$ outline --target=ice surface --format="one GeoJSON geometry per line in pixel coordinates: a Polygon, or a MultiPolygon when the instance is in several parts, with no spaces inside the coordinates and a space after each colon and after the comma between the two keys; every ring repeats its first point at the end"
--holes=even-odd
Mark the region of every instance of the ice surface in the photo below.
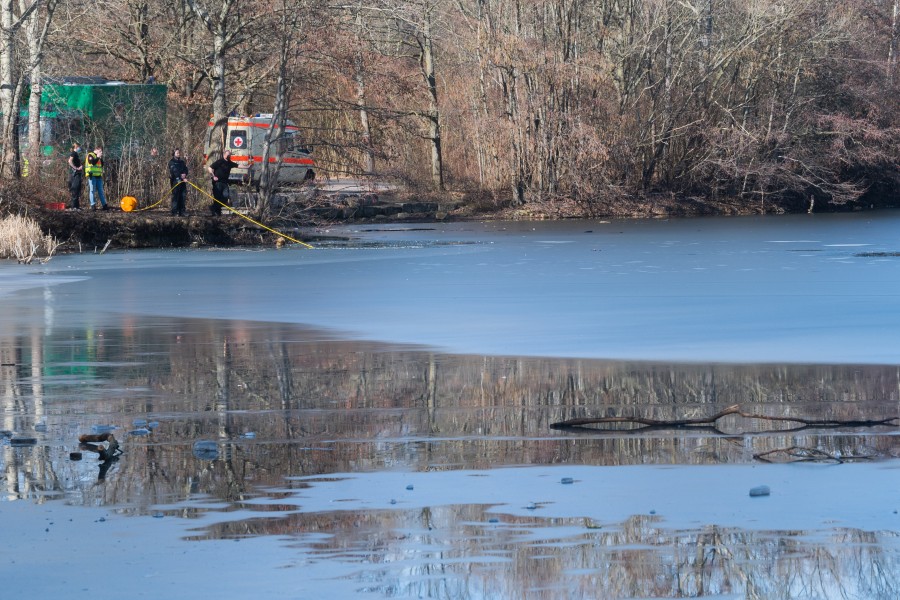
{"type": "MultiPolygon", "coordinates": [[[[608,222],[462,223],[415,227],[339,227],[326,233],[346,240],[316,242],[316,248],[149,251],[59,256],[30,275],[28,283],[58,284],[55,310],[74,306],[147,315],[204,317],[300,323],[332,330],[338,336],[423,345],[460,353],[695,361],[892,363],[900,361],[900,310],[900,243],[896,242],[900,214],[884,212],[870,215],[823,215],[608,222]]],[[[5,275],[17,266],[0,268],[5,275]]]]}

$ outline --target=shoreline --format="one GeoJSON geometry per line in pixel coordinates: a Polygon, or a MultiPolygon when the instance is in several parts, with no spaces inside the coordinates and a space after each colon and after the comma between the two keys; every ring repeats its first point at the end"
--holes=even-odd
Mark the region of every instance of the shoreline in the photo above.
{"type": "MultiPolygon", "coordinates": [[[[685,219],[718,216],[790,215],[806,213],[808,208],[788,203],[750,204],[733,200],[713,200],[698,198],[680,198],[663,194],[639,198],[624,198],[615,204],[586,205],[570,201],[536,202],[519,206],[510,206],[464,193],[420,194],[390,192],[382,196],[360,192],[329,195],[289,218],[275,217],[266,224],[306,243],[316,236],[304,236],[301,230],[335,225],[489,221],[532,221],[586,219],[592,220],[685,219]]],[[[204,205],[189,201],[187,217],[172,217],[166,207],[150,211],[125,212],[116,207],[109,211],[32,209],[30,213],[44,232],[61,241],[60,252],[97,251],[103,248],[169,248],[231,246],[271,246],[279,243],[279,236],[227,211],[220,217],[211,217],[204,205]]],[[[815,211],[820,214],[862,211],[862,207],[854,205],[830,205],[815,211]]]]}

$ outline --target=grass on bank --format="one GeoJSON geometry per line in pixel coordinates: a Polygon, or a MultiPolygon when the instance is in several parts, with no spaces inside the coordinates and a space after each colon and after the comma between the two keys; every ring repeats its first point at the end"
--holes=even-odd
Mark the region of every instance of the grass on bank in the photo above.
{"type": "Polygon", "coordinates": [[[13,259],[22,264],[29,264],[36,259],[43,263],[49,261],[60,247],[61,242],[49,233],[44,233],[37,219],[30,216],[43,202],[64,200],[65,190],[46,185],[40,178],[29,177],[24,179],[6,180],[0,182],[0,260],[13,259]]]}
{"type": "Polygon", "coordinates": [[[61,243],[55,238],[42,232],[36,221],[26,216],[14,215],[9,215],[0,220],[0,258],[5,259],[15,258],[18,263],[30,264],[37,257],[42,263],[50,260],[61,243]]]}

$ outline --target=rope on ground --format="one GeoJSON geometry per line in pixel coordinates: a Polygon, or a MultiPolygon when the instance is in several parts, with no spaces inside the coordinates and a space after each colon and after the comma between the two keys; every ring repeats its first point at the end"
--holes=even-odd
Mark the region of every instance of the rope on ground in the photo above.
{"type": "Polygon", "coordinates": [[[201,193],[228,210],[246,220],[289,241],[299,244],[309,249],[315,249],[312,245],[293,238],[281,232],[271,228],[247,216],[215,198],[207,192],[199,187],[191,181],[180,181],[170,189],[168,193],[151,205],[138,210],[145,211],[155,207],[165,200],[178,185],[185,183],[191,186],[201,193]]]}
{"type": "Polygon", "coordinates": [[[295,243],[302,245],[307,248],[313,249],[313,246],[304,242],[295,239],[283,233],[269,227],[259,222],[254,220],[215,198],[192,182],[186,180],[186,183],[190,185],[203,194],[230,211],[234,214],[239,216],[262,228],[286,239],[295,243]]]}
{"type": "Polygon", "coordinates": [[[183,184],[180,180],[176,185],[171,188],[167,193],[154,203],[146,207],[137,210],[136,212],[141,212],[149,210],[157,206],[161,203],[167,198],[170,197],[172,192],[177,186],[183,184]]]}

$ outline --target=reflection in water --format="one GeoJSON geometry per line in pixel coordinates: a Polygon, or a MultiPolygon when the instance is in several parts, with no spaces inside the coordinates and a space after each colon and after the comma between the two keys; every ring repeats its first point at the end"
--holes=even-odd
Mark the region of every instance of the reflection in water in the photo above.
{"type": "Polygon", "coordinates": [[[742,598],[851,598],[894,599],[900,590],[900,558],[897,533],[837,529],[812,544],[801,532],[756,532],[710,526],[692,531],[674,531],[660,528],[654,516],[634,516],[615,528],[600,527],[583,519],[554,519],[551,527],[545,519],[504,516],[493,524],[485,506],[471,505],[349,514],[295,514],[281,520],[231,523],[216,526],[208,536],[235,538],[263,534],[292,535],[298,548],[315,547],[317,560],[339,560],[359,564],[365,575],[359,579],[387,597],[416,598],[682,598],[732,594],[742,598]]]}
{"type": "Polygon", "coordinates": [[[896,598],[900,593],[897,534],[837,528],[813,541],[799,532],[757,532],[713,527],[681,532],[661,528],[652,516],[635,516],[615,527],[595,528],[582,520],[505,515],[495,524],[482,505],[446,505],[417,510],[304,513],[288,502],[284,514],[271,515],[253,500],[277,501],[286,477],[402,469],[410,471],[481,469],[518,465],[722,464],[752,462],[754,454],[797,445],[843,456],[896,456],[897,427],[740,434],[749,424],[731,416],[718,423],[723,433],[704,431],[593,432],[553,430],[552,422],[581,417],[639,415],[659,419],[706,417],[734,403],[753,413],[823,419],[873,419],[898,414],[900,368],[885,366],[751,366],[652,364],[603,361],[442,355],[420,349],[331,340],[320,333],[288,325],[178,319],[140,319],[128,316],[87,327],[44,329],[40,319],[24,319],[0,332],[0,429],[38,437],[36,447],[14,447],[0,437],[4,492],[7,499],[65,498],[69,503],[123,507],[122,512],[146,514],[159,505],[179,506],[170,513],[190,517],[223,501],[243,516],[208,528],[196,538],[232,538],[276,534],[315,551],[316,560],[354,562],[367,566],[360,584],[387,597],[506,598],[613,597],[685,597],[724,594],[763,598],[825,597],[896,598]],[[95,460],[69,461],[79,435],[100,424],[115,424],[125,453],[108,473],[95,460]],[[149,436],[127,435],[137,420],[160,422],[149,436]],[[195,450],[199,440],[217,451],[206,455],[195,450]]]}

